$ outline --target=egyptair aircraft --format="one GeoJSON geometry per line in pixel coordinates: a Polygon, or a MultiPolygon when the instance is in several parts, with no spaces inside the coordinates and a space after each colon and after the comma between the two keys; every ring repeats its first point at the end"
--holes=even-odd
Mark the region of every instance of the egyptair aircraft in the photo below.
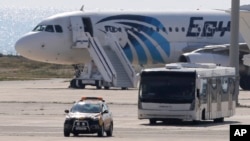
{"type": "MultiPolygon", "coordinates": [[[[119,71],[114,64],[101,67],[102,65],[119,59],[110,57],[110,54],[116,54],[120,58],[120,53],[126,56],[125,61],[127,60],[134,65],[144,65],[163,64],[175,62],[193,62],[214,63],[227,66],[229,65],[229,51],[228,47],[230,36],[230,14],[222,11],[214,10],[197,10],[193,11],[137,11],[94,12],[78,11],[58,14],[45,19],[38,24],[33,30],[26,34],[17,41],[15,47],[18,53],[27,58],[38,61],[60,64],[71,64],[77,66],[76,64],[88,64],[92,59],[107,82],[111,82],[120,76],[119,71]],[[113,53],[106,50],[111,50],[110,46],[118,47],[120,51],[113,53]],[[112,74],[105,73],[109,70],[114,70],[112,74]],[[116,77],[108,77],[108,75],[116,75],[116,77]],[[105,53],[101,53],[103,49],[105,53]]],[[[243,89],[250,90],[250,75],[247,75],[249,71],[249,67],[241,63],[241,73],[245,76],[241,78],[240,85],[243,89]]],[[[245,44],[240,44],[240,56],[249,52],[245,44]]],[[[86,87],[82,82],[73,81],[72,87],[86,87]]],[[[99,89],[101,85],[97,82],[93,82],[99,89]]],[[[121,85],[122,89],[130,86],[126,84],[121,85]]],[[[118,80],[115,85],[120,86],[118,80]]],[[[105,89],[111,85],[104,85],[105,89]]],[[[127,64],[121,61],[117,63],[127,64]]],[[[75,67],[76,70],[80,70],[79,67],[75,67]]],[[[239,41],[244,42],[242,38],[239,41]]]]}

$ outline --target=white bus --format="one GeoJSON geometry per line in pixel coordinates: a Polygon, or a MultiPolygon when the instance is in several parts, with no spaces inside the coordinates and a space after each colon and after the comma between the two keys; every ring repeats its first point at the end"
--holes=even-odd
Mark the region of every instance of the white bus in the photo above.
{"type": "Polygon", "coordinates": [[[139,88],[138,107],[138,119],[149,119],[150,124],[154,124],[158,121],[166,121],[174,119],[185,121],[215,120],[213,122],[223,122],[225,117],[229,117],[235,115],[236,99],[235,83],[236,79],[235,69],[231,67],[225,67],[217,66],[214,64],[198,64],[179,63],[169,64],[164,68],[158,68],[146,69],[141,72],[141,79],[139,88]]]}

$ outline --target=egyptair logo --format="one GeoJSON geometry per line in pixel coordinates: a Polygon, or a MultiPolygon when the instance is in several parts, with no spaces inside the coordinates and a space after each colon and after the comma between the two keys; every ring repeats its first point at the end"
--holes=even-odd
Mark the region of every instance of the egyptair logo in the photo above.
{"type": "Polygon", "coordinates": [[[122,46],[125,53],[130,61],[132,62],[135,57],[138,57],[139,64],[146,64],[149,59],[153,59],[153,63],[163,63],[165,62],[163,58],[167,58],[170,54],[170,46],[168,41],[165,36],[167,35],[166,29],[160,21],[155,18],[150,17],[146,16],[136,15],[116,15],[114,16],[106,17],[97,22],[96,24],[103,24],[102,29],[98,29],[105,33],[110,33],[115,34],[116,37],[121,37],[121,41],[124,37],[128,38],[124,42],[120,42],[121,46],[122,46]]]}

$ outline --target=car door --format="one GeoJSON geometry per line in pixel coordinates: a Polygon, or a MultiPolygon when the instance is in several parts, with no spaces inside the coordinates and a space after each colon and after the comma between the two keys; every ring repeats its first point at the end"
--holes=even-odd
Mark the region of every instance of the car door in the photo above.
{"type": "Polygon", "coordinates": [[[103,104],[103,113],[102,111],[103,115],[102,113],[104,125],[105,130],[108,130],[110,126],[112,120],[111,116],[111,112],[109,110],[108,106],[105,104],[103,104]]]}

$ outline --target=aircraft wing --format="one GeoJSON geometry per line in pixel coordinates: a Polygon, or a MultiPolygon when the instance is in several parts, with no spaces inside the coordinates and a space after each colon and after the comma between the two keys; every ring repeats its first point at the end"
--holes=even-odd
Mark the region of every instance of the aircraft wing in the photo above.
{"type": "MultiPolygon", "coordinates": [[[[198,49],[191,52],[186,53],[182,54],[182,55],[179,60],[181,62],[201,63],[214,63],[218,65],[227,66],[229,65],[229,56],[230,44],[223,44],[219,45],[212,45],[206,46],[203,48],[198,49]]],[[[240,60],[243,60],[243,62],[241,61],[243,64],[250,66],[250,62],[249,64],[244,60],[249,58],[245,58],[247,54],[250,54],[250,50],[247,44],[245,43],[240,43],[239,45],[239,49],[240,55],[239,53],[240,60]]]]}

